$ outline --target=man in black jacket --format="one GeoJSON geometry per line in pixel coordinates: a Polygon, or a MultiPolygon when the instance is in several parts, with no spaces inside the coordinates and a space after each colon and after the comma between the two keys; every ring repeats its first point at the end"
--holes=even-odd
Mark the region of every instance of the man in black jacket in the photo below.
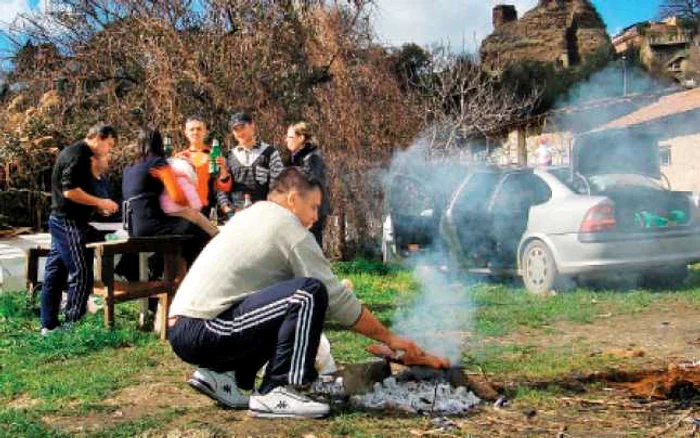
{"type": "Polygon", "coordinates": [[[90,129],[86,138],[65,149],[59,155],[52,171],[52,208],[48,223],[51,240],[51,248],[47,258],[41,298],[41,334],[45,336],[60,325],[58,317],[63,288],[68,285],[68,300],[65,310],[65,322],[70,324],[79,320],[85,314],[87,301],[93,285],[93,254],[85,248],[89,227],[88,222],[94,209],[106,217],[118,211],[119,207],[113,200],[96,196],[91,163],[91,157],[108,154],[116,142],[117,136],[115,129],[107,125],[97,125],[90,129]]]}

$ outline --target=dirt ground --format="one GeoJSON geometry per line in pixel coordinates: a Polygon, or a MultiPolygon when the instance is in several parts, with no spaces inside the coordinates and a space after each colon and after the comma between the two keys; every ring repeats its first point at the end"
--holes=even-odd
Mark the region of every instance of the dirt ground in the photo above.
{"type": "Polygon", "coordinates": [[[639,314],[625,315],[599,314],[593,324],[586,325],[562,324],[556,325],[547,330],[519,331],[499,340],[505,345],[517,345],[532,344],[552,347],[568,345],[577,342],[589,346],[592,354],[605,354],[638,356],[639,360],[634,363],[640,367],[664,366],[671,363],[700,360],[700,315],[697,310],[684,304],[670,304],[660,303],[655,307],[639,314]]]}
{"type": "MultiPolygon", "coordinates": [[[[185,382],[192,370],[174,357],[140,378],[140,384],[124,389],[83,416],[48,416],[43,418],[47,423],[71,434],[86,434],[138,420],[153,421],[155,426],[144,436],[163,437],[217,437],[221,436],[260,437],[297,436],[306,438],[332,436],[529,436],[700,436],[700,317],[687,306],[668,304],[631,315],[600,315],[592,325],[561,324],[543,330],[521,331],[498,339],[499,344],[561,346],[576,342],[589,346],[591,354],[612,354],[627,358],[628,369],[618,372],[586,375],[585,369],[570,378],[573,389],[567,392],[566,377],[550,382],[560,388],[550,398],[517,398],[497,409],[492,402],[485,403],[469,416],[441,423],[428,418],[386,413],[357,413],[342,409],[329,419],[313,421],[252,420],[245,411],[222,410],[207,398],[191,390],[185,382]]],[[[533,388],[548,387],[546,382],[533,382],[533,388]]]]}

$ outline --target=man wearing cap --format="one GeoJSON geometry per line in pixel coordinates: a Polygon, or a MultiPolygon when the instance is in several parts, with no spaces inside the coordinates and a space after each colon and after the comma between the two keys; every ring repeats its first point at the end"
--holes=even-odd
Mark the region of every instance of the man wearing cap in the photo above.
{"type": "Polygon", "coordinates": [[[228,155],[228,162],[224,162],[223,157],[219,161],[221,169],[217,183],[218,192],[217,197],[218,203],[223,212],[230,216],[235,208],[241,208],[247,195],[253,203],[266,199],[272,182],[277,178],[284,168],[280,154],[274,147],[258,139],[254,120],[250,114],[245,112],[239,112],[232,115],[229,125],[237,144],[228,155]]]}

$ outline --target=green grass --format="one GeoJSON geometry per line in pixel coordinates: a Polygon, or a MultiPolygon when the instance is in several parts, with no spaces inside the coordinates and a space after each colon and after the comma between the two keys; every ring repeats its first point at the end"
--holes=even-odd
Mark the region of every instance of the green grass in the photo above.
{"type": "MultiPolygon", "coordinates": [[[[68,435],[45,424],[43,418],[56,414],[78,418],[91,414],[108,414],[114,407],[102,402],[120,389],[137,383],[139,375],[145,370],[154,375],[166,373],[163,363],[172,363],[173,356],[167,344],[159,342],[155,334],[142,332],[136,326],[136,304],[117,305],[117,330],[103,329],[102,315],[89,315],[71,331],[44,338],[40,336],[36,308],[28,305],[24,293],[0,293],[0,436],[61,437],[68,435]]],[[[530,295],[521,289],[497,284],[450,287],[450,291],[470,301],[472,308],[468,346],[461,360],[468,369],[485,371],[498,380],[526,381],[555,379],[573,372],[600,370],[623,363],[626,359],[591,353],[593,346],[578,342],[563,346],[544,346],[535,342],[517,344],[502,341],[509,334],[522,331],[554,336],[562,324],[583,325],[598,321],[601,314],[625,315],[643,312],[654,307],[679,303],[700,308],[700,271],[693,271],[689,286],[680,292],[664,293],[644,291],[616,292],[577,290],[548,298],[530,295]]],[[[391,324],[393,317],[413,304],[421,292],[410,272],[364,260],[335,264],[339,276],[351,279],[358,297],[386,324],[391,324]]],[[[362,412],[344,412],[325,423],[325,432],[333,436],[366,437],[390,435],[398,430],[392,425],[401,423],[407,429],[422,425],[422,419],[407,420],[380,418],[362,412]]],[[[116,437],[156,433],[161,427],[189,413],[171,409],[144,413],[141,417],[109,426],[94,432],[85,432],[83,436],[116,437]]],[[[334,356],[338,362],[357,362],[371,357],[363,350],[371,341],[331,324],[326,331],[331,341],[334,356]]],[[[524,403],[549,403],[561,394],[562,388],[531,389],[524,386],[516,389],[514,397],[524,403]]],[[[216,435],[227,435],[222,425],[209,424],[204,417],[200,423],[195,413],[194,420],[184,420],[182,427],[204,431],[216,435]]],[[[302,435],[310,430],[305,422],[284,429],[290,434],[302,435]]],[[[462,311],[446,305],[443,312],[462,311]]]]}
{"type": "Polygon", "coordinates": [[[538,328],[561,322],[569,322],[577,324],[584,324],[592,322],[596,316],[609,313],[626,314],[639,312],[665,296],[645,291],[621,292],[596,292],[581,290],[560,294],[553,297],[542,297],[526,293],[520,289],[511,289],[497,285],[476,286],[471,292],[475,307],[479,309],[475,323],[477,333],[490,336],[501,336],[523,327],[538,328]]]}
{"type": "MultiPolygon", "coordinates": [[[[40,336],[38,318],[33,309],[27,307],[23,295],[16,293],[0,294],[0,397],[0,401],[9,400],[21,394],[47,402],[52,406],[59,407],[73,401],[90,402],[101,400],[116,389],[126,386],[131,383],[130,377],[145,368],[157,366],[160,358],[167,352],[166,346],[157,342],[153,334],[140,331],[135,327],[124,327],[114,330],[107,330],[103,327],[101,315],[87,315],[82,322],[67,332],[57,332],[45,338],[40,336]]],[[[134,306],[118,306],[117,321],[136,321],[134,306]]]]}
{"type": "Polygon", "coordinates": [[[0,437],[15,437],[38,438],[65,438],[71,436],[49,428],[44,425],[36,413],[21,409],[10,409],[2,408],[0,411],[0,437]]]}
{"type": "Polygon", "coordinates": [[[500,380],[512,380],[519,381],[552,379],[578,371],[592,372],[604,370],[612,366],[622,363],[621,359],[615,357],[596,354],[591,354],[590,346],[576,343],[564,347],[550,348],[534,345],[513,345],[503,346],[491,344],[486,345],[479,349],[467,351],[463,358],[463,364],[468,368],[477,368],[494,375],[500,380]]]}

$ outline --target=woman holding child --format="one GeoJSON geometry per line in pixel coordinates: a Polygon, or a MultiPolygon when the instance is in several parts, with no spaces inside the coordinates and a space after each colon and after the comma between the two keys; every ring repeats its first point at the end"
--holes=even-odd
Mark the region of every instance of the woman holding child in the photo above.
{"type": "Polygon", "coordinates": [[[175,170],[165,158],[162,136],[157,129],[143,131],[138,138],[139,158],[135,163],[124,170],[122,186],[123,196],[126,205],[124,213],[129,235],[135,237],[142,237],[162,235],[192,235],[191,244],[183,246],[183,256],[190,266],[209,239],[219,231],[210,224],[192,203],[197,197],[196,190],[192,191],[186,170],[175,170]]]}

